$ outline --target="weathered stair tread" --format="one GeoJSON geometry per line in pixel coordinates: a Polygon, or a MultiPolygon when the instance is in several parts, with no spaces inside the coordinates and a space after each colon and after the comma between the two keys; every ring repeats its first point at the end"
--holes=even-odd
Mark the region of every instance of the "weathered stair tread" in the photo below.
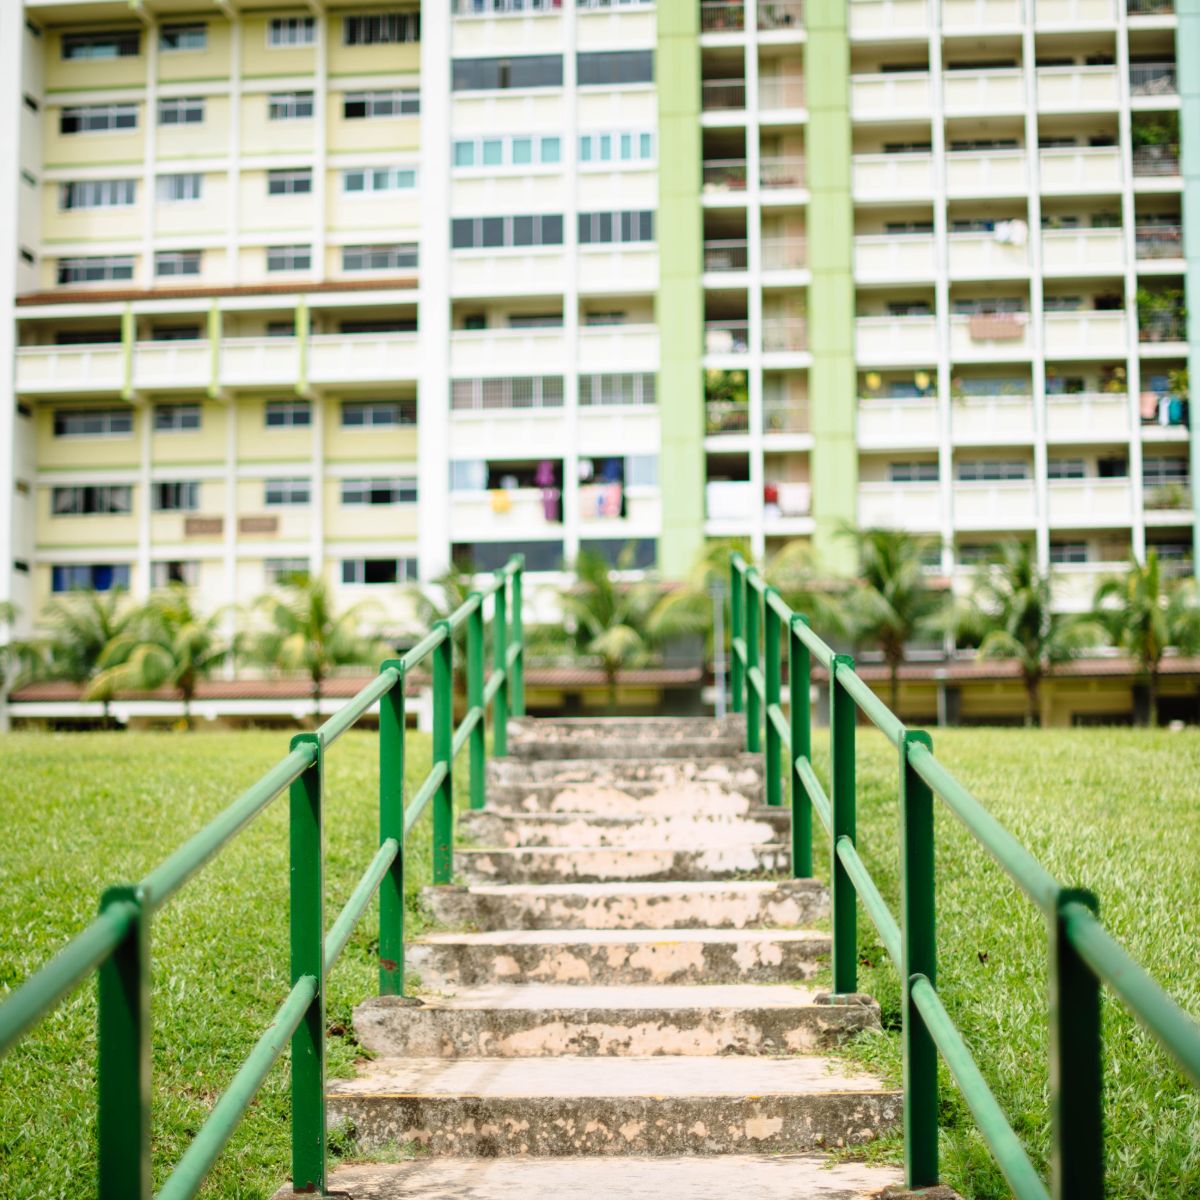
{"type": "Polygon", "coordinates": [[[429,933],[415,940],[414,945],[443,945],[456,944],[498,946],[514,945],[585,946],[622,946],[696,944],[745,945],[754,943],[813,942],[828,943],[828,935],[817,931],[805,930],[727,930],[697,929],[670,931],[668,937],[661,931],[599,929],[595,930],[497,930],[493,931],[429,933]]]}
{"type": "Polygon", "coordinates": [[[627,1009],[673,1011],[688,1010],[774,1008],[789,1010],[812,1005],[823,992],[819,989],[789,985],[712,985],[678,986],[629,985],[616,987],[543,985],[496,985],[450,989],[440,994],[421,997],[425,1008],[508,1010],[523,1009],[623,1010],[627,1009]]]}
{"type": "Polygon", "coordinates": [[[490,809],[463,812],[459,819],[459,832],[484,846],[507,848],[553,847],[558,848],[636,848],[646,844],[685,849],[767,843],[785,838],[790,828],[790,814],[786,809],[760,806],[738,814],[684,810],[670,814],[558,812],[530,814],[490,809]]]}
{"type": "MultiPolygon", "coordinates": [[[[559,1200],[592,1200],[601,1194],[609,1200],[644,1200],[652,1196],[697,1200],[779,1200],[873,1200],[884,1187],[901,1182],[900,1170],[849,1162],[833,1163],[819,1155],[729,1155],[700,1158],[506,1158],[426,1159],[397,1164],[336,1167],[330,1177],[330,1191],[348,1193],[356,1200],[515,1200],[552,1196],[559,1200]]],[[[281,1190],[275,1200],[292,1200],[291,1185],[281,1190]]]]}

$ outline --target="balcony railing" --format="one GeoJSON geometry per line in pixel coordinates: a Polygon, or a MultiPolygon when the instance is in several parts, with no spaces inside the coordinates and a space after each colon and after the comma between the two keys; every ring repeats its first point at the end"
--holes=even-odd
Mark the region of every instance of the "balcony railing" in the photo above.
{"type": "Polygon", "coordinates": [[[810,432],[808,404],[800,404],[783,400],[764,401],[763,408],[764,433],[792,433],[801,434],[810,432]]]}
{"type": "Polygon", "coordinates": [[[770,271],[803,269],[806,265],[806,242],[804,238],[773,237],[762,239],[762,269],[770,271]]]}
{"type": "Polygon", "coordinates": [[[757,21],[759,31],[797,30],[803,27],[804,13],[803,0],[759,0],[757,21]]]}
{"type": "Polygon", "coordinates": [[[1135,228],[1136,257],[1140,259],[1179,259],[1183,258],[1182,227],[1177,225],[1156,225],[1135,228]]]}
{"type": "Polygon", "coordinates": [[[705,407],[705,426],[707,435],[714,436],[748,433],[749,425],[749,406],[746,402],[718,400],[708,400],[705,407]]]}
{"type": "Polygon", "coordinates": [[[702,0],[700,7],[700,26],[702,32],[736,32],[745,30],[745,16],[744,3],[727,3],[720,0],[702,0]]]}
{"type": "Polygon", "coordinates": [[[1152,16],[1171,15],[1175,13],[1175,0],[1127,0],[1127,15],[1132,16],[1152,16]]]}
{"type": "MultiPolygon", "coordinates": [[[[453,0],[452,13],[456,16],[480,16],[498,14],[524,14],[562,11],[563,0],[453,0]]],[[[586,7],[582,0],[579,7],[586,7]]]]}
{"type": "Polygon", "coordinates": [[[742,320],[723,320],[705,321],[705,353],[714,355],[745,354],[749,352],[749,321],[742,320]]]}
{"type": "Polygon", "coordinates": [[[707,111],[733,111],[745,109],[746,99],[746,87],[744,79],[729,79],[725,80],[706,80],[702,82],[702,110],[707,111]]]}
{"type": "Polygon", "coordinates": [[[1132,96],[1176,95],[1178,91],[1176,65],[1173,61],[1148,64],[1130,64],[1130,92],[1132,96]]]}
{"type": "Polygon", "coordinates": [[[745,192],[747,185],[747,164],[745,159],[732,159],[730,160],[705,160],[702,165],[702,184],[704,192],[745,192]]]}
{"type": "Polygon", "coordinates": [[[759,108],[767,110],[801,109],[805,104],[804,78],[798,75],[760,76],[759,85],[759,108]]]}
{"type": "Polygon", "coordinates": [[[703,247],[704,259],[704,272],[721,272],[744,271],[748,266],[748,243],[744,240],[716,240],[705,242],[703,247]]]}
{"type": "Polygon", "coordinates": [[[1181,342],[1186,340],[1186,321],[1182,313],[1158,312],[1145,314],[1139,317],[1138,337],[1141,343],[1181,342]]]}
{"type": "Polygon", "coordinates": [[[772,190],[781,189],[802,189],[805,185],[805,161],[802,157],[766,156],[760,161],[760,186],[764,189],[772,190]]]}
{"type": "Polygon", "coordinates": [[[1132,152],[1132,166],[1134,176],[1176,176],[1180,174],[1180,163],[1179,146],[1175,144],[1135,146],[1132,152]]]}
{"type": "Polygon", "coordinates": [[[762,349],[767,353],[801,352],[807,349],[807,323],[803,317],[785,317],[783,318],[765,318],[763,322],[762,349]]]}

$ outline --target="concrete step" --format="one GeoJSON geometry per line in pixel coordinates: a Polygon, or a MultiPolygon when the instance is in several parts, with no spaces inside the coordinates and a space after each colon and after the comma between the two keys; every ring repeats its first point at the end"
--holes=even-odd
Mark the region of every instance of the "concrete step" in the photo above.
{"type": "Polygon", "coordinates": [[[785,841],[790,831],[790,809],[761,806],[749,810],[745,816],[680,814],[667,816],[600,813],[549,813],[527,814],[491,809],[461,812],[458,829],[462,835],[482,846],[506,848],[527,847],[605,847],[670,846],[683,849],[785,841]]]}
{"type": "Polygon", "coordinates": [[[413,1143],[435,1156],[705,1155],[788,1152],[864,1144],[897,1125],[901,1098],[872,1077],[847,1072],[823,1057],[741,1058],[696,1056],[643,1058],[563,1057],[539,1059],[378,1059],[366,1065],[358,1077],[329,1084],[330,1127],[349,1122],[361,1151],[373,1152],[394,1144],[413,1143]]]}
{"type": "Polygon", "coordinates": [[[511,929],[719,929],[808,927],[829,915],[829,894],[824,885],[813,879],[769,881],[741,880],[718,882],[626,882],[532,885],[520,884],[425,888],[423,897],[435,920],[443,926],[484,930],[511,929]]]}
{"type": "Polygon", "coordinates": [[[717,720],[706,718],[632,718],[561,720],[521,719],[510,724],[509,755],[519,760],[550,761],[590,758],[610,759],[636,757],[652,760],[732,756],[739,753],[744,743],[744,720],[740,717],[717,720]]]}
{"type": "Polygon", "coordinates": [[[818,1003],[819,993],[803,988],[744,985],[587,987],[491,985],[422,997],[419,1005],[397,997],[375,997],[356,1007],[353,1026],[360,1045],[383,1057],[471,1058],[492,1057],[714,1055],[778,1055],[826,1049],[862,1030],[879,1027],[879,1008],[874,1003],[818,1003]]]}
{"type": "Polygon", "coordinates": [[[465,883],[530,883],[686,880],[709,880],[786,874],[789,870],[790,846],[776,842],[678,850],[672,846],[655,847],[591,848],[538,847],[503,849],[456,849],[454,859],[455,869],[465,883]]]}
{"type": "MultiPolygon", "coordinates": [[[[557,1200],[594,1200],[598,1194],[609,1200],[645,1200],[650,1196],[693,1200],[783,1200],[877,1200],[883,1188],[901,1184],[900,1169],[831,1160],[821,1155],[732,1155],[697,1158],[463,1158],[425,1158],[403,1163],[338,1166],[329,1175],[329,1191],[359,1200],[526,1200],[532,1197],[553,1197],[557,1200]]],[[[277,1193],[275,1200],[295,1200],[291,1183],[277,1193]]]]}
{"type": "Polygon", "coordinates": [[[407,949],[406,964],[420,975],[423,988],[474,986],[506,982],[617,986],[635,984],[791,983],[810,978],[829,953],[829,935],[805,930],[696,930],[663,932],[639,930],[529,930],[431,934],[416,940],[407,949]]]}
{"type": "Polygon", "coordinates": [[[587,739],[597,737],[630,740],[666,740],[674,738],[694,739],[699,738],[715,739],[734,738],[745,734],[745,717],[741,714],[729,714],[722,718],[704,716],[543,718],[533,717],[511,718],[508,725],[510,743],[520,741],[587,739]]]}

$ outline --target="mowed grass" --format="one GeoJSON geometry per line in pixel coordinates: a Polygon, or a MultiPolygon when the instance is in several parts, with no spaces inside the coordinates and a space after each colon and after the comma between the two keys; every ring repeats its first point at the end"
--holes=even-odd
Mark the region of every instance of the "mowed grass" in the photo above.
{"type": "MultiPolygon", "coordinates": [[[[5,835],[0,854],[0,995],[22,981],[92,918],[105,885],[139,879],[287,752],[287,733],[9,735],[0,742],[0,818],[5,835]]],[[[285,793],[161,910],[153,924],[153,1151],[155,1188],[161,1185],[289,990],[287,797],[285,793]]],[[[0,1195],[7,1200],[81,1198],[95,1193],[95,981],[89,981],[0,1062],[0,1195]]],[[[326,760],[326,927],[331,923],[378,846],[377,737],[352,731],[331,747],[326,760]]],[[[288,1074],[285,1052],[210,1175],[202,1195],[240,1200],[272,1196],[290,1168],[288,1074]]],[[[330,1074],[349,1074],[356,1050],[349,1032],[352,1006],[377,989],[378,902],[367,913],[335,967],[327,987],[328,1062],[330,1074]]],[[[409,835],[406,858],[411,931],[420,927],[413,900],[430,875],[430,823],[428,811],[409,835]]],[[[429,738],[408,734],[409,796],[430,769],[429,738]]]]}
{"type": "MultiPolygon", "coordinates": [[[[1187,1012],[1200,1019],[1200,734],[1118,730],[934,730],[935,753],[1062,883],[1096,891],[1106,926],[1187,1012]]],[[[937,803],[939,992],[1036,1167],[1047,1174],[1050,1139],[1047,1054],[1047,928],[1039,913],[941,802],[937,803]]],[[[1112,994],[1105,991],[1103,1009],[1108,1197],[1123,1200],[1177,1200],[1200,1196],[1200,1097],[1112,994]]],[[[899,913],[897,751],[874,731],[859,730],[858,848],[894,913],[899,913]]],[[[860,907],[860,988],[881,1002],[885,1032],[861,1038],[846,1051],[850,1057],[901,1084],[899,981],[869,919],[860,907]]],[[[1010,1196],[943,1063],[941,1113],[943,1178],[969,1200],[1010,1196]]],[[[874,1147],[874,1155],[900,1162],[901,1142],[897,1136],[874,1147]]],[[[818,765],[827,779],[827,738],[820,739],[818,765]]],[[[828,873],[828,852],[823,843],[817,855],[820,874],[828,873]]]]}

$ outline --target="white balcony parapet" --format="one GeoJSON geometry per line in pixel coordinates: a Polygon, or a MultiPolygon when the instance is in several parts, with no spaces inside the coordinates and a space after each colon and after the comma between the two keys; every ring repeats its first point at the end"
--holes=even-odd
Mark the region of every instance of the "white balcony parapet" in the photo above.
{"type": "Polygon", "coordinates": [[[15,386],[18,393],[49,393],[73,391],[119,392],[124,384],[124,349],[120,343],[101,343],[93,345],[51,346],[20,346],[16,353],[15,386]]]}
{"type": "Polygon", "coordinates": [[[1025,195],[1028,187],[1028,175],[1025,152],[1021,147],[983,150],[951,151],[946,157],[947,191],[952,196],[989,197],[997,195],[1025,195]]]}
{"type": "Polygon", "coordinates": [[[880,527],[905,529],[914,532],[933,532],[940,529],[942,508],[940,485],[936,483],[899,485],[886,482],[865,481],[859,483],[857,524],[862,528],[880,527]]]}
{"type": "Polygon", "coordinates": [[[299,340],[293,337],[263,338],[223,338],[220,349],[220,379],[224,386],[277,386],[294,384],[300,379],[300,361],[299,340]]]}
{"type": "Polygon", "coordinates": [[[1076,312],[1049,312],[1044,315],[1045,341],[1045,354],[1050,358],[1112,356],[1115,348],[1123,349],[1127,343],[1127,326],[1124,312],[1119,310],[1089,310],[1076,312]]]}
{"type": "Polygon", "coordinates": [[[850,80],[850,104],[853,119],[857,121],[876,119],[889,120],[926,117],[931,113],[932,95],[931,79],[928,71],[918,72],[895,72],[854,75],[850,80]]]}
{"type": "Polygon", "coordinates": [[[1036,6],[1035,15],[1038,28],[1060,27],[1074,30],[1080,26],[1106,26],[1115,25],[1117,18],[1117,0],[1039,0],[1036,6]]]}
{"type": "Polygon", "coordinates": [[[1051,568],[1051,587],[1052,605],[1056,611],[1071,613],[1084,613],[1092,610],[1097,587],[1106,578],[1120,576],[1128,568],[1128,563],[1101,561],[1095,562],[1054,564],[1051,568]]]}
{"type": "Polygon", "coordinates": [[[806,434],[810,432],[810,412],[807,403],[782,400],[763,400],[763,430],[766,435],[806,434]]]}
{"type": "Polygon", "coordinates": [[[1024,444],[1034,439],[1034,418],[1032,397],[1028,395],[998,395],[956,397],[952,410],[952,428],[954,443],[962,445],[1024,444]]]}
{"type": "Polygon", "coordinates": [[[947,33],[959,34],[976,31],[984,35],[992,33],[998,28],[1014,28],[1020,25],[1022,18],[1022,0],[942,0],[942,25],[947,33]]]}
{"type": "Polygon", "coordinates": [[[936,447],[939,440],[939,409],[936,397],[893,398],[889,397],[868,397],[858,399],[857,438],[860,447],[869,448],[936,447]]]}
{"type": "Polygon", "coordinates": [[[205,339],[139,342],[134,346],[133,369],[134,388],[184,388],[201,391],[208,387],[212,374],[212,359],[209,340],[205,339]]]}
{"type": "Polygon", "coordinates": [[[762,324],[762,349],[764,353],[790,353],[806,351],[808,347],[807,336],[807,321],[802,317],[764,317],[762,324]]]}
{"type": "Polygon", "coordinates": [[[945,71],[943,79],[944,109],[952,115],[989,114],[1001,112],[1018,112],[1024,107],[1024,76],[1020,68],[992,68],[983,70],[959,70],[945,71]]]}
{"type": "Polygon", "coordinates": [[[1069,66],[1037,68],[1038,109],[1042,112],[1114,111],[1119,105],[1119,78],[1115,67],[1106,65],[1088,66],[1073,65],[1069,66]]]}
{"type": "Polygon", "coordinates": [[[1043,270],[1048,273],[1086,274],[1095,273],[1118,273],[1124,270],[1124,236],[1121,227],[1110,228],[1048,229],[1042,231],[1043,270]]]}
{"type": "Polygon", "coordinates": [[[1088,478],[1072,480],[1048,480],[1047,485],[1048,519],[1051,527],[1076,528],[1122,526],[1130,524],[1132,517],[1132,490],[1128,479],[1088,478]]]}
{"type": "Polygon", "coordinates": [[[1090,147],[1050,147],[1039,150],[1040,162],[1041,190],[1045,193],[1065,192],[1120,191],[1122,175],[1120,152],[1116,147],[1090,147]]]}
{"type": "Polygon", "coordinates": [[[416,332],[392,332],[356,334],[318,334],[310,337],[308,372],[311,381],[321,383],[369,381],[390,382],[402,380],[415,380],[419,371],[418,336],[416,332]]]}
{"type": "Polygon", "coordinates": [[[917,279],[933,279],[936,275],[936,242],[933,234],[868,234],[855,237],[855,278],[861,281],[905,281],[917,279]]]}
{"type": "Polygon", "coordinates": [[[881,315],[856,317],[856,357],[860,363],[871,365],[926,365],[937,360],[937,319],[932,315],[898,316],[881,315]]]}
{"type": "Polygon", "coordinates": [[[658,325],[642,324],[583,326],[578,331],[579,372],[584,373],[610,373],[614,371],[625,373],[648,373],[658,370],[660,359],[660,343],[658,325]]]}
{"type": "Polygon", "coordinates": [[[1024,312],[988,314],[952,314],[950,321],[950,348],[952,358],[966,361],[1023,359],[1030,355],[1029,314],[1024,312]]]}
{"type": "Polygon", "coordinates": [[[1128,440],[1129,432],[1129,398],[1125,392],[1101,392],[1097,393],[1052,393],[1046,395],[1046,416],[1047,440],[1051,443],[1085,443],[1128,440]]]}
{"type": "Polygon", "coordinates": [[[1004,241],[994,232],[955,232],[948,235],[949,274],[953,278],[998,278],[1019,277],[1029,274],[1028,246],[1023,242],[1004,241]]]}
{"type": "Polygon", "coordinates": [[[562,536],[563,522],[547,519],[542,489],[530,488],[512,488],[498,494],[487,491],[453,491],[450,496],[450,518],[451,536],[459,540],[482,540],[501,537],[512,539],[562,536]]]}
{"type": "Polygon", "coordinates": [[[807,243],[804,237],[763,237],[762,242],[762,270],[767,271],[793,271],[806,269],[807,261],[807,243]]]}
{"type": "Polygon", "coordinates": [[[759,110],[774,111],[799,110],[805,108],[806,98],[803,76],[798,75],[763,75],[759,81],[759,110]]]}
{"type": "Polygon", "coordinates": [[[711,521],[731,521],[750,520],[761,506],[761,494],[756,498],[756,489],[752,483],[739,481],[710,481],[705,486],[706,517],[711,521]]]}
{"type": "Polygon", "coordinates": [[[849,27],[851,37],[855,39],[877,38],[890,39],[902,36],[921,36],[929,31],[929,9],[927,0],[849,0],[849,27]]]}
{"type": "Polygon", "coordinates": [[[495,375],[540,374],[563,374],[566,369],[566,344],[562,326],[541,328],[515,329],[453,330],[450,336],[450,370],[455,375],[491,374],[495,375]]]}
{"type": "Polygon", "coordinates": [[[933,156],[928,152],[900,154],[855,154],[852,163],[853,194],[855,200],[861,203],[894,203],[898,200],[927,199],[934,194],[933,156]]]}
{"type": "Polygon", "coordinates": [[[978,482],[955,481],[953,495],[955,528],[961,530],[1004,530],[1033,527],[1037,522],[1036,492],[1032,480],[1006,480],[1002,481],[978,482]]]}

